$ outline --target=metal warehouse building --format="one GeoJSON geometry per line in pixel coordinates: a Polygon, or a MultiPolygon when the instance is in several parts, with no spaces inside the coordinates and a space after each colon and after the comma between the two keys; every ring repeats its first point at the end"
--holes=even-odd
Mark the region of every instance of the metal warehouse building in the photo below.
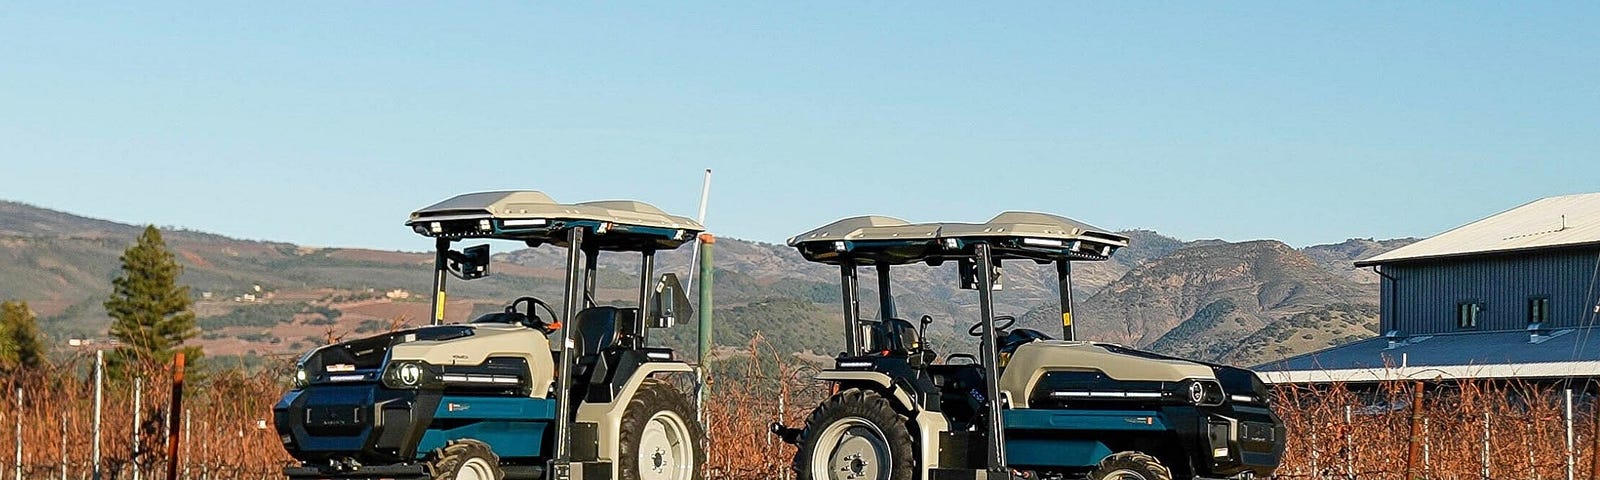
{"type": "Polygon", "coordinates": [[[1373,267],[1381,278],[1380,336],[1259,366],[1264,378],[1273,383],[1375,382],[1380,380],[1495,378],[1551,379],[1575,377],[1600,378],[1600,329],[1594,328],[1600,308],[1600,192],[1544,198],[1357,263],[1359,267],[1373,267]]]}

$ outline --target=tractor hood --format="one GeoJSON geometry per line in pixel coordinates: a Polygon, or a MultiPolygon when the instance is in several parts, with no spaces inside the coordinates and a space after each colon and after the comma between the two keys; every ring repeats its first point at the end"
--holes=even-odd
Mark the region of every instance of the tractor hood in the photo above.
{"type": "Polygon", "coordinates": [[[455,324],[408,329],[325,346],[312,351],[301,360],[296,383],[305,384],[365,382],[381,381],[392,365],[400,363],[414,363],[439,376],[445,381],[458,376],[463,382],[478,379],[469,375],[491,370],[510,373],[524,382],[530,395],[543,397],[553,381],[554,367],[549,341],[542,331],[519,325],[495,324],[455,324]]]}
{"type": "Polygon", "coordinates": [[[1008,394],[1016,405],[1025,409],[1028,396],[1041,377],[1054,372],[1091,372],[1101,374],[1113,381],[1177,383],[1189,380],[1215,381],[1217,375],[1209,365],[1142,352],[1112,345],[1078,341],[1042,340],[1020,345],[1011,356],[1000,379],[1000,389],[1008,394]]]}

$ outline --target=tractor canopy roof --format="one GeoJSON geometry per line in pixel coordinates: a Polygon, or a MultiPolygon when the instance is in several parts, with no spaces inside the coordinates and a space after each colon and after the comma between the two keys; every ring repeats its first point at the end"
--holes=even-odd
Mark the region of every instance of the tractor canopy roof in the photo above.
{"type": "Polygon", "coordinates": [[[493,239],[522,241],[531,246],[546,244],[567,246],[568,233],[574,228],[587,228],[583,244],[610,251],[634,251],[675,249],[704,231],[704,227],[693,219],[669,214],[647,203],[628,200],[613,200],[563,204],[538,191],[495,191],[459,195],[413,212],[406,224],[419,234],[431,237],[453,239],[493,239]]]}
{"type": "Polygon", "coordinates": [[[864,216],[845,218],[790,238],[787,245],[797,248],[808,261],[836,264],[849,260],[859,265],[924,263],[937,264],[948,259],[967,258],[973,256],[972,244],[988,243],[995,259],[1026,259],[1042,262],[1084,260],[1107,260],[1116,249],[1128,246],[1129,238],[1071,219],[1046,213],[1010,211],[1002,213],[985,223],[913,223],[887,216],[864,216]]]}

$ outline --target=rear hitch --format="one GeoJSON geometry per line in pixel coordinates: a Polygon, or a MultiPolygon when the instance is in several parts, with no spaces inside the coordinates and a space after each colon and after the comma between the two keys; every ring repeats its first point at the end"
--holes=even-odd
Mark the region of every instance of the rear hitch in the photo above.
{"type": "Polygon", "coordinates": [[[769,427],[769,432],[776,436],[783,442],[793,445],[798,445],[799,440],[799,436],[803,433],[803,429],[788,427],[779,422],[772,422],[769,427]]]}

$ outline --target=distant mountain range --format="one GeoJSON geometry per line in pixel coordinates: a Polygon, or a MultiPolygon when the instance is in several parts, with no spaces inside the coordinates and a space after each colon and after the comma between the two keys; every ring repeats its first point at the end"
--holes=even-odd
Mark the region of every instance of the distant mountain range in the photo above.
{"type": "MultiPolygon", "coordinates": [[[[1115,342],[1183,356],[1250,365],[1373,335],[1377,313],[1376,275],[1354,268],[1351,262],[1408,244],[1414,239],[1349,241],[1297,249],[1276,241],[1227,242],[1211,240],[1185,242],[1145,230],[1126,231],[1133,244],[1109,261],[1074,265],[1079,338],[1115,342]]],[[[310,248],[283,243],[234,239],[200,232],[172,230],[162,232],[186,269],[182,281],[191,288],[203,333],[198,341],[212,355],[293,355],[328,340],[426,321],[431,254],[360,249],[310,248]]],[[[109,291],[122,253],[142,227],[73,215],[19,203],[0,201],[0,299],[28,300],[54,339],[103,337],[109,321],[100,305],[109,291]]],[[[792,248],[723,237],[715,246],[716,338],[724,348],[743,349],[758,331],[774,350],[832,355],[840,345],[838,269],[803,261],[792,248]]],[[[564,252],[556,248],[499,251],[493,277],[471,282],[453,282],[448,317],[464,320],[526,293],[557,300],[564,252]]],[[[938,268],[906,267],[894,271],[898,310],[911,320],[926,314],[936,319],[929,338],[942,351],[973,349],[963,331],[977,318],[974,293],[957,289],[953,265],[938,268]]],[[[998,313],[1020,315],[1023,326],[1059,332],[1054,271],[1022,263],[1005,266],[1004,289],[996,295],[998,313]]],[[[631,300],[633,259],[615,258],[603,262],[599,296],[612,300],[631,300]]],[[[684,348],[696,338],[693,324],[655,333],[656,340],[684,348]]],[[[657,268],[687,274],[690,254],[687,248],[661,255],[657,268]]],[[[873,274],[863,269],[863,313],[870,318],[876,310],[873,274]]]]}

